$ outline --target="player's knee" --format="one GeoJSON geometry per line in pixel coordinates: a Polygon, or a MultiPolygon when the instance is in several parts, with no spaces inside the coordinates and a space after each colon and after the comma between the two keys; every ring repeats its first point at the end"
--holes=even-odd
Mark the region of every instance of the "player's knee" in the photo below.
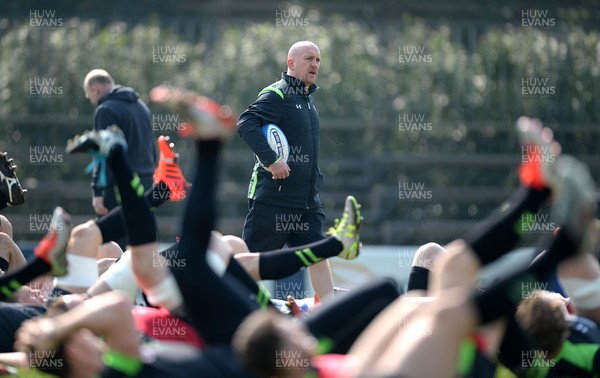
{"type": "Polygon", "coordinates": [[[98,250],[98,254],[97,258],[99,259],[103,259],[107,258],[112,259],[116,259],[120,258],[123,252],[119,245],[115,242],[109,242],[100,246],[98,250]]]}
{"type": "Polygon", "coordinates": [[[8,219],[4,216],[0,214],[0,232],[4,233],[10,237],[12,240],[13,234],[13,229],[12,225],[8,219]]]}
{"type": "Polygon", "coordinates": [[[132,257],[131,266],[133,273],[139,282],[146,283],[154,282],[157,276],[156,271],[153,267],[153,265],[141,261],[140,260],[132,257]]]}
{"type": "Polygon", "coordinates": [[[220,239],[222,240],[229,245],[230,249],[232,250],[234,254],[247,252],[251,252],[250,251],[248,247],[243,239],[237,236],[233,235],[225,235],[220,239]]]}
{"type": "Polygon", "coordinates": [[[7,234],[3,232],[0,232],[0,257],[1,257],[7,261],[9,261],[10,257],[10,252],[9,245],[10,247],[13,243],[12,242],[12,238],[7,234]]]}
{"type": "Polygon", "coordinates": [[[412,266],[417,267],[425,268],[431,270],[433,263],[433,261],[446,252],[444,248],[436,243],[430,242],[420,246],[413,257],[412,266]]]}
{"type": "Polygon", "coordinates": [[[76,226],[72,229],[71,234],[71,238],[78,239],[87,239],[91,238],[97,234],[98,230],[96,223],[92,220],[76,226]]]}

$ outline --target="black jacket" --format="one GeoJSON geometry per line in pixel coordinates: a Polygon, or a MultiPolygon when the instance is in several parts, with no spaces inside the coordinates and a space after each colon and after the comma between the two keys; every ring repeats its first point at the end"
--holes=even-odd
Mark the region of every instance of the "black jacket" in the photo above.
{"type": "MultiPolygon", "coordinates": [[[[127,156],[132,170],[142,176],[151,175],[154,171],[158,158],[158,150],[155,138],[153,134],[150,113],[149,109],[144,102],[140,100],[139,94],[131,88],[118,85],[100,99],[94,114],[94,128],[98,130],[105,129],[109,126],[114,124],[123,130],[128,145],[127,156]]],[[[93,174],[92,185],[95,196],[102,196],[103,190],[97,186],[98,176],[97,170],[93,174]]],[[[108,183],[107,190],[111,189],[113,185],[109,172],[107,172],[108,183]]]]}
{"type": "Polygon", "coordinates": [[[281,79],[260,92],[257,99],[240,117],[237,127],[238,133],[256,155],[256,160],[247,197],[257,201],[274,205],[305,209],[319,207],[320,203],[318,192],[323,180],[323,176],[318,166],[320,142],[319,119],[311,94],[318,88],[314,84],[310,86],[308,92],[305,91],[305,83],[284,73],[281,79]],[[260,163],[266,167],[274,163],[279,158],[269,146],[260,128],[267,123],[273,123],[280,127],[286,136],[290,147],[290,155],[288,162],[291,171],[289,177],[284,180],[273,180],[271,173],[262,167],[260,163]]]}

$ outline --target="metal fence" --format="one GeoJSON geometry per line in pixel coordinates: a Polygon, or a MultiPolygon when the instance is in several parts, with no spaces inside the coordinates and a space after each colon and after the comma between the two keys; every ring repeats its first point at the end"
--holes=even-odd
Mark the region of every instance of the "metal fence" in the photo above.
{"type": "MultiPolygon", "coordinates": [[[[375,69],[365,90],[359,76],[335,85],[330,73],[323,71],[324,89],[314,97],[322,117],[322,138],[321,167],[327,177],[321,192],[329,224],[340,214],[345,196],[352,193],[362,202],[365,219],[364,242],[374,244],[416,244],[432,240],[444,243],[458,236],[507,197],[517,182],[515,171],[521,155],[513,128],[514,118],[523,113],[536,115],[552,126],[567,152],[578,155],[598,174],[600,161],[594,149],[600,138],[600,81],[594,67],[581,67],[582,62],[599,62],[591,53],[599,46],[597,25],[565,26],[556,19],[556,26],[545,30],[522,27],[523,15],[516,14],[511,21],[442,21],[420,22],[410,17],[335,21],[335,17],[323,19],[305,10],[310,22],[326,31],[327,23],[347,24],[349,33],[369,32],[358,49],[368,55],[370,48],[380,49],[365,58],[365,75],[375,69]],[[522,88],[536,88],[536,83],[527,81],[531,78],[547,79],[547,84],[538,81],[537,88],[556,89],[551,96],[525,96],[522,88]],[[435,51],[432,64],[413,65],[401,63],[403,50],[405,54],[427,59],[428,51],[435,51]],[[425,28],[435,31],[434,38],[422,41],[415,38],[432,34],[428,31],[421,34],[414,28],[425,28]],[[445,36],[449,42],[448,49],[435,49],[436,40],[445,36]],[[502,35],[511,35],[518,46],[508,49],[502,35]],[[456,72],[445,66],[458,59],[456,72]]],[[[7,137],[0,145],[19,160],[24,185],[30,188],[27,206],[7,210],[6,214],[14,222],[16,239],[36,239],[31,224],[36,215],[50,213],[54,204],[64,204],[80,221],[90,216],[90,189],[82,173],[87,160],[64,155],[64,143],[67,138],[91,126],[91,108],[81,96],[80,78],[65,74],[65,95],[54,103],[27,98],[20,112],[3,115],[0,127],[7,137]],[[55,157],[60,156],[62,164],[37,164],[34,156],[41,153],[36,147],[51,148],[55,157]],[[55,112],[56,104],[68,102],[70,111],[55,112]]],[[[123,28],[129,30],[140,24],[157,23],[160,33],[173,33],[192,46],[211,52],[202,56],[215,65],[214,55],[222,52],[217,44],[231,27],[250,31],[257,19],[224,15],[219,17],[122,18],[123,28]]],[[[240,139],[235,136],[225,152],[219,193],[220,229],[226,233],[240,234],[246,210],[245,197],[253,156],[240,139]]],[[[162,241],[172,240],[177,233],[182,204],[167,204],[157,212],[162,241]]],[[[352,54],[331,44],[330,68],[344,73],[342,65],[353,65],[352,54]]],[[[184,172],[191,174],[191,143],[177,138],[173,130],[169,130],[177,141],[184,172]]],[[[232,94],[241,110],[260,88],[257,84],[232,94]]],[[[0,39],[4,38],[24,21],[13,17],[0,22],[0,39]]],[[[26,76],[11,81],[4,75],[3,91],[21,92],[26,76]]],[[[93,25],[93,35],[115,25],[114,18],[98,18],[93,25]]],[[[235,85],[235,80],[243,80],[248,73],[226,76],[216,95],[235,85]]],[[[38,38],[52,44],[46,32],[32,32],[24,43],[32,43],[38,38]]],[[[47,62],[30,62],[37,71],[46,64],[61,64],[61,57],[51,56],[47,62]]],[[[140,82],[130,84],[144,91],[151,83],[140,82]]],[[[234,55],[239,58],[242,45],[236,45],[234,55]]],[[[89,14],[78,19],[80,23],[94,16],[89,14]]],[[[11,61],[3,51],[2,64],[11,61]]],[[[267,25],[275,26],[273,14],[267,25]]],[[[8,72],[19,67],[4,67],[8,72]]],[[[3,97],[4,105],[12,99],[3,97]]]]}

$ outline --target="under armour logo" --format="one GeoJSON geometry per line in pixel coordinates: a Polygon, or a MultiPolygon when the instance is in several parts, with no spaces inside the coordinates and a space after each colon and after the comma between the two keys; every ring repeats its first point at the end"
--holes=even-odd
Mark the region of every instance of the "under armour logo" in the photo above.
{"type": "Polygon", "coordinates": [[[302,105],[300,104],[296,104],[296,108],[298,109],[302,109],[302,105]]]}

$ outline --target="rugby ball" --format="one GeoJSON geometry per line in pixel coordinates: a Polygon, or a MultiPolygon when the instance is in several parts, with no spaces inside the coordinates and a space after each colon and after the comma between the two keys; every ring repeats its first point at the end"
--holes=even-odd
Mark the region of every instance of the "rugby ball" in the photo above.
{"type": "Polygon", "coordinates": [[[269,145],[274,152],[280,157],[286,161],[288,161],[290,148],[286,137],[282,130],[278,126],[274,124],[267,124],[262,127],[262,131],[269,145]]]}

